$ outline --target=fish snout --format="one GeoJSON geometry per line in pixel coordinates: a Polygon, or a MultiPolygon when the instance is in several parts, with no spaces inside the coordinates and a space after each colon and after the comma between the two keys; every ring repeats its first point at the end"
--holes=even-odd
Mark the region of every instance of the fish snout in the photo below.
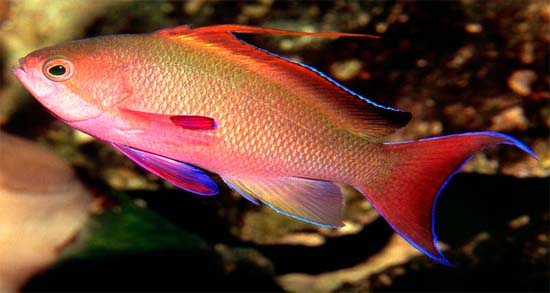
{"type": "Polygon", "coordinates": [[[21,81],[26,77],[25,64],[24,57],[20,58],[19,57],[18,63],[19,61],[19,65],[14,65],[11,69],[14,75],[21,81]]]}
{"type": "Polygon", "coordinates": [[[13,66],[12,68],[12,72],[17,78],[19,80],[22,82],[24,82],[25,79],[26,81],[26,74],[24,70],[21,66],[13,66]]]}

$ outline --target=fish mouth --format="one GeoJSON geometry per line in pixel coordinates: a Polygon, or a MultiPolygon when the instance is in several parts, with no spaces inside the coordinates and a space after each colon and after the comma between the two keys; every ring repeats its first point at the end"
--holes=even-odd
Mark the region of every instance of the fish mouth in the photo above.
{"type": "Polygon", "coordinates": [[[27,74],[25,66],[24,58],[19,58],[18,63],[19,61],[19,65],[18,66],[16,65],[11,68],[12,72],[21,83],[27,88],[28,80],[27,74]]]}
{"type": "Polygon", "coordinates": [[[22,66],[13,66],[12,69],[13,74],[24,84],[27,79],[26,73],[22,66]]]}
{"type": "Polygon", "coordinates": [[[23,58],[19,58],[18,63],[19,61],[19,66],[16,65],[12,67],[12,71],[17,78],[21,80],[21,77],[26,77],[26,73],[24,69],[24,62],[23,58]]]}

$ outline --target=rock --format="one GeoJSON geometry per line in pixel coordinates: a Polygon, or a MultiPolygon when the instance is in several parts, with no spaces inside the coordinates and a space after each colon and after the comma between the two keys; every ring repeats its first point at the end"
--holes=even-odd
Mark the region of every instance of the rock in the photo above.
{"type": "Polygon", "coordinates": [[[466,129],[470,128],[474,129],[478,128],[482,125],[481,120],[481,115],[474,106],[468,105],[464,105],[461,103],[456,103],[445,106],[443,112],[452,125],[456,127],[461,127],[466,129]]]}
{"type": "Polygon", "coordinates": [[[473,172],[481,174],[494,175],[498,173],[499,169],[499,160],[493,160],[489,159],[485,153],[481,152],[474,155],[468,162],[461,170],[463,172],[473,172]]]}
{"type": "Polygon", "coordinates": [[[530,220],[530,217],[527,215],[522,215],[512,220],[508,223],[508,227],[511,229],[515,230],[525,226],[529,224],[530,220]]]}
{"type": "Polygon", "coordinates": [[[517,70],[511,74],[511,75],[508,79],[508,85],[511,90],[518,95],[527,96],[531,94],[531,84],[538,78],[535,72],[531,70],[517,70]]]}
{"type": "Polygon", "coordinates": [[[414,248],[405,240],[401,236],[394,234],[385,248],[379,253],[370,258],[364,262],[353,267],[340,270],[333,272],[329,272],[318,275],[310,275],[298,273],[294,273],[280,276],[278,279],[279,284],[287,291],[294,292],[332,292],[339,288],[345,284],[360,282],[366,279],[370,276],[381,272],[390,267],[408,262],[411,259],[421,254],[421,252],[414,248]]]}
{"type": "Polygon", "coordinates": [[[550,140],[547,138],[543,138],[537,139],[530,145],[539,158],[539,160],[530,157],[524,160],[512,162],[503,162],[501,169],[501,174],[518,177],[518,178],[539,177],[550,177],[550,140]]]}
{"type": "Polygon", "coordinates": [[[9,14],[10,4],[8,0],[0,0],[0,25],[6,20],[9,14]]]}
{"type": "Polygon", "coordinates": [[[263,1],[259,1],[259,3],[257,4],[249,4],[242,7],[242,14],[247,18],[258,19],[264,17],[270,10],[273,1],[271,0],[265,0],[263,1]]]}
{"type": "Polygon", "coordinates": [[[550,21],[550,4],[546,3],[546,5],[545,3],[540,11],[541,17],[542,17],[544,22],[547,23],[549,23],[550,21]]]}
{"type": "Polygon", "coordinates": [[[469,23],[465,25],[465,31],[471,34],[478,34],[482,32],[483,30],[483,28],[481,24],[477,23],[469,23]]]}
{"type": "Polygon", "coordinates": [[[459,49],[456,53],[453,58],[449,63],[448,61],[447,67],[451,69],[459,69],[469,61],[471,60],[474,55],[475,51],[475,47],[472,45],[468,45],[459,49]]]}
{"type": "Polygon", "coordinates": [[[520,51],[520,61],[524,64],[532,64],[535,60],[535,47],[533,43],[534,42],[526,42],[521,46],[520,51]]]}
{"type": "Polygon", "coordinates": [[[354,79],[360,72],[362,67],[361,62],[357,59],[351,59],[331,64],[330,69],[332,76],[341,81],[346,81],[354,79]]]}
{"type": "Polygon", "coordinates": [[[520,106],[516,106],[505,110],[500,113],[492,118],[492,124],[489,130],[495,131],[508,132],[515,131],[519,130],[520,131],[526,130],[528,126],[528,121],[523,110],[520,106]]]}
{"type": "Polygon", "coordinates": [[[0,219],[0,292],[16,291],[33,275],[42,270],[55,261],[57,257],[66,245],[72,241],[87,218],[90,205],[90,195],[77,180],[70,166],[63,160],[50,151],[31,142],[0,132],[0,219]]]}

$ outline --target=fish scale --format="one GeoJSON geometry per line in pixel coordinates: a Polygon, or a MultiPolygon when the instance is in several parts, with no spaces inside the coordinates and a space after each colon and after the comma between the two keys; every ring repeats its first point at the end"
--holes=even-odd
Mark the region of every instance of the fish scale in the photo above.
{"type": "MultiPolygon", "coordinates": [[[[286,113],[294,117],[302,117],[300,124],[304,124],[309,121],[307,128],[313,133],[319,134],[322,125],[312,111],[305,111],[304,107],[297,107],[287,102],[299,101],[299,98],[281,90],[259,90],[256,85],[264,81],[251,81],[243,84],[238,81],[226,82],[233,76],[241,76],[247,74],[242,69],[233,67],[223,74],[218,80],[240,86],[238,100],[230,100],[226,92],[210,92],[214,97],[209,96],[193,95],[193,102],[185,103],[186,107],[181,107],[182,103],[177,99],[168,99],[164,97],[183,97],[184,93],[164,85],[164,83],[171,84],[180,77],[167,75],[162,77],[157,88],[165,90],[155,94],[159,98],[151,99],[144,99],[142,105],[131,105],[138,109],[147,108],[162,114],[192,113],[190,109],[197,113],[216,118],[220,125],[221,137],[227,137],[229,144],[224,146],[219,155],[227,154],[229,158],[242,163],[241,157],[248,157],[255,154],[262,157],[270,153],[273,157],[284,158],[288,160],[284,169],[291,170],[297,170],[303,161],[299,159],[302,153],[326,154],[326,158],[334,157],[336,152],[341,152],[331,144],[327,150],[319,149],[317,142],[318,134],[307,148],[300,145],[293,145],[292,142],[304,143],[298,137],[309,136],[304,130],[286,134],[284,138],[273,140],[266,128],[282,129],[280,123],[282,119],[279,115],[268,115],[273,112],[286,113]],[[241,130],[231,125],[244,125],[252,126],[241,130]],[[262,99],[246,98],[253,95],[265,95],[262,99]],[[261,142],[255,140],[260,134],[267,141],[261,142]],[[212,105],[222,105],[217,109],[213,109],[212,105]],[[232,117],[229,121],[225,122],[224,117],[232,117]],[[280,93],[281,96],[274,96],[273,92],[280,93]],[[264,108],[268,106],[278,107],[274,109],[264,108]],[[277,150],[284,150],[284,153],[277,153],[277,150]],[[257,109],[250,113],[247,109],[257,109]],[[240,107],[226,106],[226,105],[237,105],[240,107]],[[302,119],[310,115],[311,119],[302,119]],[[254,120],[259,121],[263,123],[254,123],[254,120]],[[264,106],[261,101],[266,101],[264,106]],[[239,133],[245,134],[240,137],[239,133]],[[168,105],[163,103],[169,101],[168,105]]],[[[210,55],[201,54],[201,58],[186,56],[179,61],[172,58],[161,60],[168,54],[161,54],[157,63],[171,65],[198,59],[202,60],[201,65],[195,67],[195,71],[206,72],[209,67],[203,68],[202,64],[213,64],[206,58],[213,59],[210,55]]],[[[210,85],[213,89],[224,88],[222,84],[208,84],[208,80],[202,82],[195,77],[193,86],[186,91],[194,93],[193,88],[200,89],[210,85]]],[[[322,156],[316,155],[314,162],[319,162],[310,171],[326,170],[328,159],[323,160],[322,156]]],[[[138,80],[133,84],[142,86],[137,92],[148,92],[151,87],[146,81],[138,80]]],[[[344,173],[344,170],[336,170],[324,177],[332,178],[338,173],[344,173]]],[[[178,66],[171,66],[175,68],[162,68],[163,72],[176,72],[178,66]]],[[[327,140],[334,140],[338,136],[328,133],[327,140]]],[[[304,171],[302,176],[312,176],[304,171]]],[[[220,59],[215,61],[220,64],[220,59]]]]}
{"type": "Polygon", "coordinates": [[[343,226],[344,199],[338,184],[349,184],[363,194],[396,231],[414,246],[436,261],[450,265],[438,247],[433,216],[438,195],[448,181],[474,153],[496,144],[510,144],[537,158],[529,148],[510,136],[493,132],[475,132],[397,143],[384,143],[384,137],[407,124],[411,117],[409,113],[382,106],[362,97],[308,66],[275,55],[238,40],[232,33],[248,33],[327,37],[373,37],[359,34],[294,32],[235,25],[219,25],[199,28],[184,26],[159,31],[152,34],[107,36],[65,43],[35,51],[23,58],[13,72],[26,88],[57,117],[71,126],[107,142],[142,167],[187,191],[207,196],[218,194],[218,186],[204,170],[216,173],[233,189],[255,204],[265,204],[282,214],[317,225],[334,228],[343,226]],[[66,69],[49,71],[50,66],[66,69]]]}

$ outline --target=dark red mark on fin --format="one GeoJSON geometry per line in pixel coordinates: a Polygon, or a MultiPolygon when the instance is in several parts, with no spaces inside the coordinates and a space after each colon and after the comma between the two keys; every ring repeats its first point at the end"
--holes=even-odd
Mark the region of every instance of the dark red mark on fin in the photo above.
{"type": "Polygon", "coordinates": [[[276,34],[285,35],[304,36],[327,37],[348,37],[371,38],[377,39],[381,37],[365,34],[343,33],[339,33],[335,32],[331,33],[318,33],[308,32],[290,31],[249,26],[225,24],[226,25],[216,25],[203,27],[193,28],[187,25],[180,26],[173,28],[165,29],[152,33],[161,36],[175,36],[189,34],[197,34],[238,33],[263,34],[276,34]]]}
{"type": "Polygon", "coordinates": [[[357,187],[397,232],[410,242],[414,246],[432,258],[445,264],[450,265],[438,247],[434,226],[434,212],[438,195],[452,175],[459,171],[465,162],[475,153],[496,144],[508,144],[513,145],[525,151],[536,158],[535,154],[525,145],[509,136],[492,132],[479,132],[426,139],[417,141],[389,144],[383,145],[387,156],[396,158],[395,163],[384,167],[383,172],[364,185],[357,187]]]}
{"type": "Polygon", "coordinates": [[[189,129],[202,130],[211,130],[217,128],[217,124],[215,119],[209,117],[201,116],[181,115],[176,116],[171,116],[170,119],[173,124],[189,129]]]}
{"type": "Polygon", "coordinates": [[[129,158],[142,167],[156,175],[168,181],[178,187],[188,191],[202,195],[214,195],[219,192],[217,184],[203,171],[195,167],[188,164],[165,157],[136,149],[123,145],[112,143],[111,144],[129,158]]]}

